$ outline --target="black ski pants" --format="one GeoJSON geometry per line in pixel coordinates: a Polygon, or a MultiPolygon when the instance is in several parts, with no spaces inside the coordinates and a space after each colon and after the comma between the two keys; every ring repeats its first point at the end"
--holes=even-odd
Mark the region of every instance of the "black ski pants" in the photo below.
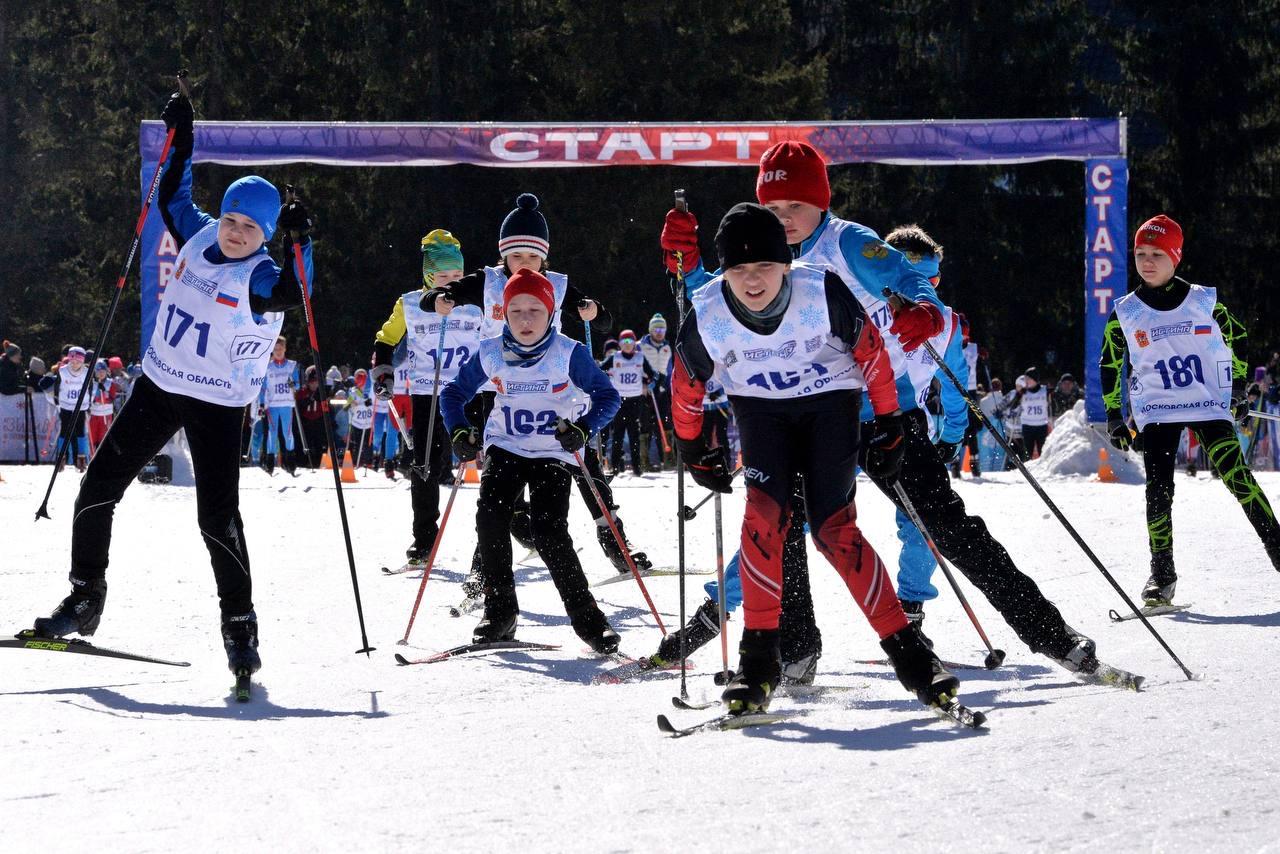
{"type": "Polygon", "coordinates": [[[1142,431],[1143,454],[1146,477],[1146,509],[1150,549],[1153,554],[1173,550],[1173,538],[1171,514],[1174,491],[1175,457],[1183,428],[1192,430],[1205,450],[1207,457],[1224,484],[1240,504],[1245,514],[1270,554],[1280,555],[1280,529],[1271,506],[1244,459],[1233,423],[1227,420],[1147,424],[1142,431]]]}
{"type": "MultiPolygon", "coordinates": [[[[929,438],[924,413],[917,409],[905,414],[904,458],[899,480],[939,549],[985,596],[1024,642],[1034,651],[1060,652],[1069,640],[1066,624],[1057,608],[1043,595],[1034,581],[1019,570],[1006,550],[991,534],[980,517],[968,514],[929,438]]],[[[891,482],[872,478],[883,493],[901,509],[901,504],[891,482]]],[[[865,471],[865,446],[860,459],[865,471]]],[[[864,425],[864,434],[871,435],[870,425],[864,425]]]]}
{"type": "MultiPolygon", "coordinates": [[[[137,380],[132,394],[106,434],[81,483],[72,524],[71,577],[84,582],[104,578],[107,567],[115,506],[136,476],[179,429],[185,429],[194,469],[198,524],[211,559],[223,615],[242,615],[253,609],[250,565],[238,503],[240,429],[244,407],[218,405],[162,390],[145,375],[137,380]]],[[[181,560],[177,555],[156,554],[156,561],[171,564],[181,560]]]]}
{"type": "Polygon", "coordinates": [[[451,446],[443,419],[437,408],[437,397],[433,395],[412,395],[412,437],[413,441],[412,466],[410,477],[410,487],[413,516],[412,529],[414,545],[429,551],[437,537],[440,512],[440,475],[452,466],[451,446]],[[431,421],[435,409],[434,430],[431,430],[431,421]],[[428,450],[428,432],[432,433],[428,450]]]}
{"type": "Polygon", "coordinates": [[[614,473],[621,471],[623,460],[623,440],[624,432],[630,441],[631,468],[636,475],[640,474],[640,428],[641,420],[648,402],[646,396],[640,395],[623,399],[620,408],[611,425],[613,433],[613,443],[610,460],[614,473]]]}
{"type": "Polygon", "coordinates": [[[570,617],[595,604],[568,530],[570,475],[565,464],[553,459],[525,457],[491,445],[487,453],[477,509],[476,525],[481,561],[480,569],[487,605],[507,605],[518,610],[514,578],[510,527],[516,500],[527,486],[530,493],[529,507],[532,537],[536,550],[548,570],[570,617]]]}

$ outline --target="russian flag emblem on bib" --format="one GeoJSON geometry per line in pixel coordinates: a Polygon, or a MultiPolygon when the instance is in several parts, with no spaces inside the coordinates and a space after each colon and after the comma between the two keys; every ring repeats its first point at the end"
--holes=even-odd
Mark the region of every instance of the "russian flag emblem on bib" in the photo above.
{"type": "Polygon", "coordinates": [[[238,306],[238,298],[232,295],[219,291],[216,298],[216,302],[223,305],[234,308],[238,306]]]}

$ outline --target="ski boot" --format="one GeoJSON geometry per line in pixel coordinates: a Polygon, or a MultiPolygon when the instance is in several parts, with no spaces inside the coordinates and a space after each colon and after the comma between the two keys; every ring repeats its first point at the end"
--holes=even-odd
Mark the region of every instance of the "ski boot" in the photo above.
{"type": "MultiPolygon", "coordinates": [[[[626,573],[630,571],[626,558],[619,546],[613,532],[602,517],[597,523],[597,539],[603,551],[618,573],[626,573]]],[[[652,569],[652,563],[644,552],[636,551],[628,542],[627,547],[638,571],[644,572],[652,569]]],[[[626,533],[621,519],[615,515],[614,522],[624,542],[626,542],[626,533]]]]}
{"type": "Polygon", "coordinates": [[[76,468],[78,473],[84,473],[87,468],[87,458],[83,455],[77,455],[76,460],[76,468]]]}
{"type": "Polygon", "coordinates": [[[431,546],[419,545],[416,540],[406,551],[406,562],[416,566],[424,564],[430,555],[431,546]]]}
{"type": "Polygon", "coordinates": [[[261,462],[261,467],[270,475],[274,473],[275,459],[275,454],[273,453],[264,451],[261,462]]]}
{"type": "Polygon", "coordinates": [[[592,601],[591,603],[570,613],[569,617],[576,634],[595,652],[604,655],[609,655],[617,652],[620,642],[620,637],[611,627],[596,603],[592,601]]]}
{"type": "Polygon", "coordinates": [[[105,600],[107,585],[104,579],[89,581],[78,581],[72,578],[73,590],[54,610],[50,618],[36,618],[33,628],[36,634],[42,637],[63,637],[74,632],[83,636],[92,636],[98,627],[105,600]]]}
{"type": "Polygon", "coordinates": [[[483,617],[473,631],[473,643],[487,643],[514,640],[518,618],[518,609],[513,598],[495,596],[490,590],[486,597],[483,617]]]}
{"type": "Polygon", "coordinates": [[[1096,654],[1096,645],[1093,640],[1077,632],[1068,626],[1066,635],[1056,648],[1045,651],[1047,655],[1069,672],[1076,673],[1091,674],[1098,670],[1099,664],[1096,654]]]}
{"type": "Polygon", "coordinates": [[[661,667],[675,666],[680,660],[681,637],[684,641],[686,658],[719,635],[720,629],[718,605],[715,600],[707,599],[695,612],[684,627],[665,636],[660,643],[657,653],[650,658],[652,662],[661,667]]]}
{"type": "Polygon", "coordinates": [[[782,685],[813,685],[816,675],[817,663],[821,655],[821,651],[818,650],[797,656],[788,661],[784,661],[782,669],[782,685]]]}
{"type": "Polygon", "coordinates": [[[1175,592],[1177,577],[1174,565],[1172,551],[1154,552],[1151,559],[1151,574],[1142,592],[1143,603],[1148,607],[1172,604],[1172,600],[1175,592]]]}
{"type": "Polygon", "coordinates": [[[394,481],[396,478],[396,464],[394,458],[387,458],[385,461],[384,473],[388,479],[394,481]]]}
{"type": "Polygon", "coordinates": [[[925,705],[932,707],[945,705],[954,698],[959,686],[959,680],[947,670],[914,629],[907,627],[880,642],[889,659],[901,684],[925,705]]]}
{"type": "Polygon", "coordinates": [[[251,611],[246,614],[238,615],[222,615],[221,630],[224,646],[227,653],[229,669],[239,677],[246,670],[251,674],[258,671],[262,665],[258,650],[258,625],[255,612],[251,611]]]}
{"type": "Polygon", "coordinates": [[[900,604],[909,622],[909,627],[918,634],[921,639],[931,651],[934,647],[934,643],[922,632],[922,624],[925,617],[922,601],[900,600],[900,604]]]}
{"type": "Polygon", "coordinates": [[[730,714],[735,715],[758,713],[766,711],[770,703],[772,695],[782,676],[781,662],[779,650],[779,632],[775,630],[745,630],[739,648],[739,670],[722,694],[722,700],[730,714]]]}
{"type": "Polygon", "coordinates": [[[286,472],[291,476],[296,475],[297,466],[295,452],[287,449],[284,453],[284,457],[283,466],[286,472]]]}
{"type": "Polygon", "coordinates": [[[971,453],[970,458],[970,470],[971,478],[981,478],[982,475],[979,457],[976,453],[971,453]]]}

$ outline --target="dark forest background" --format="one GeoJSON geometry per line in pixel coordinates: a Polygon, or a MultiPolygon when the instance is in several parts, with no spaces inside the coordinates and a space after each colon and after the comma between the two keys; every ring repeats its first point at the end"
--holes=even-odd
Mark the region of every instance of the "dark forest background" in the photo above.
{"type": "MultiPolygon", "coordinates": [[[[336,0],[314,5],[223,0],[0,2],[0,333],[49,358],[65,342],[93,343],[139,209],[138,121],[158,116],[179,67],[191,68],[198,120],[457,121],[688,121],[1129,116],[1130,228],[1160,210],[1180,221],[1188,237],[1182,274],[1214,286],[1251,331],[1253,365],[1280,339],[1280,297],[1271,277],[1280,258],[1277,200],[1280,146],[1280,0],[1159,4],[1078,0],[834,2],[759,0],[600,3],[581,0],[469,3],[336,0]]],[[[303,186],[316,215],[317,317],[325,361],[364,363],[396,296],[420,283],[419,238],[432,227],[449,227],[463,243],[468,269],[495,260],[498,225],[521,190],[538,194],[551,225],[551,264],[612,309],[618,327],[642,328],[653,311],[673,312],[656,239],[674,187],[686,187],[709,255],[716,222],[730,204],[753,197],[754,172],[746,169],[484,169],[472,167],[349,169],[300,165],[260,170],[271,181],[303,186]]],[[[919,222],[947,246],[943,298],[967,312],[997,374],[1018,370],[1057,352],[1057,369],[1079,372],[1082,363],[1083,167],[1077,162],[1011,167],[844,166],[833,169],[834,211],[883,232],[902,222],[919,222]]],[[[106,351],[131,355],[138,349],[136,265],[106,351]]],[[[203,165],[196,170],[197,201],[215,213],[223,188],[243,170],[203,165]]],[[[304,349],[301,314],[286,321],[296,352],[304,349]]]]}

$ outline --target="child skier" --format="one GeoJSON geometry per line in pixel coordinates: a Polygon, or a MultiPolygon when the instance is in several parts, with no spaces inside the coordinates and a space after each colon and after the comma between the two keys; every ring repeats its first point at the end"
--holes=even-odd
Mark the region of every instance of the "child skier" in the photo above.
{"type": "Polygon", "coordinates": [[[1105,330],[1100,372],[1111,440],[1118,449],[1128,449],[1133,437],[1122,415],[1124,364],[1129,364],[1129,410],[1140,434],[1146,479],[1146,508],[1152,573],[1141,595],[1148,606],[1171,605],[1176,586],[1171,515],[1174,486],[1175,454],[1184,428],[1193,431],[1205,448],[1211,465],[1240,505],[1259,536],[1274,567],[1280,571],[1280,529],[1271,506],[1244,459],[1233,423],[1247,417],[1246,331],[1218,299],[1217,289],[1193,284],[1174,274],[1183,252],[1183,233],[1178,223],[1162,213],[1145,222],[1135,234],[1134,259],[1142,284],[1116,301],[1105,330]]]}
{"type": "Polygon", "coordinates": [[[76,406],[86,378],[86,351],[81,346],[72,346],[68,349],[66,362],[54,370],[53,393],[59,409],[60,429],[56,457],[59,470],[69,459],[79,471],[84,472],[88,459],[88,446],[85,429],[85,406],[76,413],[76,406]]]}
{"type": "Polygon", "coordinates": [[[627,328],[618,335],[619,351],[605,359],[601,366],[622,398],[621,407],[613,422],[613,443],[610,463],[615,472],[622,471],[624,434],[629,441],[632,473],[637,477],[642,475],[641,450],[642,445],[641,424],[650,405],[647,390],[656,382],[656,375],[645,357],[638,349],[635,333],[627,328]]]}
{"type": "Polygon", "coordinates": [[[95,375],[90,387],[90,400],[88,430],[90,447],[95,454],[113,420],[115,412],[115,402],[119,389],[117,384],[111,377],[107,360],[98,359],[95,365],[95,375]]]}
{"type": "Polygon", "coordinates": [[[115,507],[129,485],[179,428],[185,430],[194,463],[198,524],[211,558],[222,616],[221,631],[230,669],[241,676],[261,667],[248,554],[238,504],[240,430],[244,406],[257,395],[283,321],[282,310],[302,303],[302,292],[291,263],[280,269],[267,253],[266,244],[278,228],[302,241],[307,281],[311,282],[310,218],[300,201],[282,206],[278,190],[259,176],[247,176],[231,183],[223,197],[220,219],[205,214],[192,202],[190,162],[194,143],[192,106],[184,96],[174,94],[161,115],[175,134],[171,156],[161,181],[157,202],[167,227],[180,248],[173,279],[162,294],[154,330],[143,358],[143,374],[81,482],[72,523],[70,594],[49,617],[35,620],[35,632],[42,636],[93,635],[99,625],[107,590],[105,578],[115,507]]]}
{"type": "Polygon", "coordinates": [[[510,530],[514,501],[529,487],[532,536],[537,550],[548,569],[576,633],[598,653],[613,653],[620,641],[591,595],[567,528],[570,470],[577,467],[573,454],[582,452],[588,439],[615,415],[621,399],[584,346],[558,333],[550,321],[557,304],[551,282],[541,274],[525,268],[514,274],[503,287],[502,335],[482,341],[478,353],[464,364],[458,376],[442,393],[442,411],[456,457],[473,460],[483,448],[487,456],[475,518],[484,593],[484,616],[473,633],[476,643],[513,639],[519,612],[514,581],[510,530]],[[496,397],[482,437],[468,421],[464,407],[486,383],[496,388],[496,397]],[[589,406],[581,404],[578,390],[590,397],[589,406]]]}
{"type": "Polygon", "coordinates": [[[423,563],[430,553],[438,532],[440,475],[449,466],[449,440],[437,413],[429,449],[427,435],[441,389],[455,378],[462,364],[477,351],[480,341],[481,311],[475,306],[458,306],[447,317],[421,308],[423,294],[434,287],[449,285],[463,276],[463,257],[459,241],[448,230],[434,229],[421,239],[423,286],[398,297],[391,314],[375,336],[373,384],[385,384],[392,376],[391,363],[394,349],[404,341],[411,390],[413,455],[410,481],[413,516],[411,543],[405,553],[409,563],[423,563]],[[433,387],[438,361],[440,388],[433,387]],[[439,348],[442,328],[444,332],[443,348],[439,348]]]}
{"type": "MultiPolygon", "coordinates": [[[[665,430],[668,435],[672,434],[671,413],[671,400],[669,380],[671,370],[670,362],[673,351],[671,344],[667,337],[667,322],[661,313],[654,313],[649,322],[649,331],[638,343],[638,347],[645,357],[656,376],[653,397],[657,413],[655,417],[662,422],[653,429],[655,433],[665,430]]],[[[670,452],[662,453],[662,446],[654,444],[659,453],[650,457],[654,460],[662,460],[662,464],[652,465],[651,469],[660,470],[665,466],[674,464],[674,447],[670,452]]],[[[657,442],[657,438],[652,438],[652,442],[657,442]]]]}
{"type": "Polygon", "coordinates": [[[287,342],[284,336],[280,336],[275,343],[271,359],[268,363],[266,379],[263,385],[261,402],[266,407],[266,444],[262,467],[269,473],[273,472],[278,446],[278,436],[283,433],[284,457],[284,468],[292,475],[296,469],[294,446],[295,396],[300,386],[300,374],[298,362],[286,358],[287,342]]]}
{"type": "Polygon", "coordinates": [[[804,476],[808,521],[815,544],[841,576],[881,641],[903,685],[928,706],[950,703],[959,684],[909,626],[881,561],[858,528],[853,500],[861,391],[866,388],[876,416],[865,467],[874,476],[893,481],[902,462],[903,424],[888,354],[876,328],[839,278],[803,264],[794,264],[782,223],[761,205],[742,203],[731,209],[721,222],[715,241],[724,275],[707,283],[693,296],[693,308],[679,332],[673,381],[673,418],[682,459],[696,482],[714,491],[729,492],[730,465],[724,448],[707,448],[701,429],[705,384],[718,368],[738,418],[747,483],[747,505],[739,557],[744,603],[744,624],[739,671],[722,696],[730,712],[744,713],[765,710],[781,677],[779,626],[783,587],[781,553],[790,521],[788,509],[795,474],[804,476]]]}
{"type": "MultiPolygon", "coordinates": [[[[588,322],[598,319],[601,306],[570,284],[565,274],[546,270],[546,260],[550,247],[548,226],[536,196],[523,192],[517,199],[517,206],[501,223],[498,245],[502,263],[475,271],[444,287],[437,286],[422,297],[422,311],[434,311],[447,315],[455,304],[476,305],[482,307],[484,318],[481,334],[483,338],[499,337],[502,333],[504,317],[504,287],[510,276],[525,269],[541,273],[552,283],[555,307],[550,322],[557,332],[561,327],[561,314],[572,307],[579,319],[588,322]]],[[[598,543],[617,571],[628,572],[628,566],[582,472],[575,468],[573,474],[581,497],[596,522],[598,543]]],[[[612,491],[600,468],[600,462],[594,448],[588,447],[583,456],[587,470],[620,532],[626,537],[624,524],[618,514],[612,491]]],[[[486,392],[481,395],[481,420],[488,419],[493,403],[493,393],[486,392]]],[[[651,569],[646,553],[631,549],[631,556],[639,570],[651,569]]]]}

